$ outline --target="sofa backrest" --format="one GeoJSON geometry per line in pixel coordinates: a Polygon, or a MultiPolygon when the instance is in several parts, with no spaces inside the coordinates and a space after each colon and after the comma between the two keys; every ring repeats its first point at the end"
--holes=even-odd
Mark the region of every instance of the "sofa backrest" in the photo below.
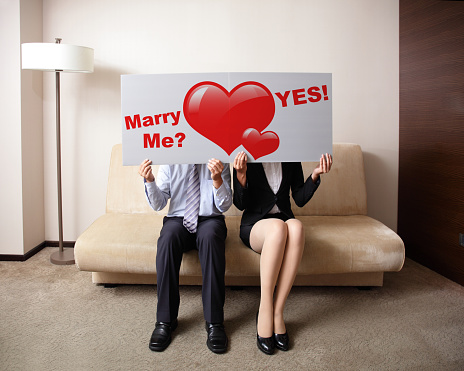
{"type": "MultiPolygon", "coordinates": [[[[139,166],[122,166],[122,144],[117,144],[113,146],[110,163],[107,192],[106,207],[106,212],[125,213],[139,213],[154,212],[162,215],[167,213],[167,206],[163,211],[156,212],[149,206],[145,196],[143,179],[138,173],[139,166]]],[[[153,171],[156,177],[158,167],[154,164],[153,171]]]]}
{"type": "MultiPolygon", "coordinates": [[[[330,173],[322,175],[321,185],[310,202],[302,208],[297,207],[292,201],[292,209],[296,215],[367,215],[367,201],[363,158],[360,146],[355,144],[341,143],[333,143],[333,150],[334,165],[330,173]]],[[[116,144],[112,150],[109,172],[106,206],[106,212],[129,213],[138,213],[153,212],[163,215],[167,213],[168,206],[158,212],[152,210],[149,206],[145,197],[143,180],[138,173],[138,166],[122,166],[122,144],[116,144]]],[[[318,164],[314,162],[304,162],[302,168],[306,179],[318,164]]],[[[242,215],[233,205],[226,213],[226,215],[242,215]]],[[[156,177],[159,165],[153,165],[153,171],[156,177]]]]}
{"type": "MultiPolygon", "coordinates": [[[[321,176],[321,185],[315,193],[313,197],[304,207],[300,208],[295,205],[292,198],[292,209],[295,215],[367,215],[367,196],[363,157],[362,151],[360,146],[356,144],[342,143],[333,143],[333,166],[330,172],[321,176]]],[[[310,175],[318,163],[312,162],[303,163],[303,168],[305,179],[310,175]]]]}

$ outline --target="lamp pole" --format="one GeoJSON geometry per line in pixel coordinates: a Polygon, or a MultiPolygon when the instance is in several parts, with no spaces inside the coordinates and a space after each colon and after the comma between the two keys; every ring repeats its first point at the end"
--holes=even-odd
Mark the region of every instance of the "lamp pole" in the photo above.
{"type": "MultiPolygon", "coordinates": [[[[57,162],[57,179],[58,201],[58,212],[59,234],[59,251],[51,254],[50,259],[51,263],[59,265],[69,265],[75,263],[74,256],[74,251],[71,249],[64,250],[63,243],[63,229],[62,206],[62,195],[61,172],[61,145],[60,122],[60,70],[55,70],[56,101],[56,140],[57,162]]],[[[60,44],[62,38],[56,38],[56,43],[60,44]]]]}

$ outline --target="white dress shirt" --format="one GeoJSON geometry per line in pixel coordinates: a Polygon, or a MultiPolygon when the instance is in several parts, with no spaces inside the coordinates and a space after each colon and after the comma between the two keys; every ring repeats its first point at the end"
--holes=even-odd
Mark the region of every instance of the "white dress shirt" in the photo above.
{"type": "MultiPolygon", "coordinates": [[[[149,183],[145,182],[145,191],[147,199],[150,205],[154,210],[158,211],[164,208],[170,198],[168,217],[177,216],[183,217],[185,208],[187,187],[188,183],[188,175],[191,168],[190,164],[176,164],[172,165],[161,165],[156,176],[156,182],[149,183]]],[[[217,189],[214,187],[210,172],[206,164],[197,164],[200,181],[200,207],[199,216],[215,216],[220,215],[229,209],[232,204],[231,178],[229,164],[224,164],[224,169],[222,173],[223,184],[217,189]]]]}
{"type": "MultiPolygon", "coordinates": [[[[282,167],[280,161],[275,163],[262,163],[266,176],[268,183],[274,194],[277,194],[281,184],[282,180],[282,167]]],[[[270,210],[269,214],[275,214],[281,212],[277,205],[273,205],[275,206],[270,210]]]]}

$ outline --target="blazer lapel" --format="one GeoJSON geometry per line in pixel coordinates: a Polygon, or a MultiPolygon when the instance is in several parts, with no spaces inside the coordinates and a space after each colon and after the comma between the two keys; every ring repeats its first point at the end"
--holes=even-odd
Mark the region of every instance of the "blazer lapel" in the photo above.
{"type": "Polygon", "coordinates": [[[266,182],[268,188],[272,191],[266,176],[262,163],[258,163],[254,164],[256,165],[259,172],[259,174],[258,178],[261,178],[263,182],[266,182]]]}

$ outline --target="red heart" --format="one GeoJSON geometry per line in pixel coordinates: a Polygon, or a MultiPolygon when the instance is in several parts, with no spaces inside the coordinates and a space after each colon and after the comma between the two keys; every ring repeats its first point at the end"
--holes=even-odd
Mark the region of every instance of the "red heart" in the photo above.
{"type": "Polygon", "coordinates": [[[270,124],[275,114],[275,105],[273,95],[266,86],[256,82],[248,81],[238,85],[229,92],[219,84],[212,82],[202,82],[195,85],[188,91],[185,97],[183,107],[185,117],[190,126],[196,131],[219,146],[229,155],[242,143],[242,135],[246,129],[253,128],[260,132],[270,124]]]}
{"type": "Polygon", "coordinates": [[[243,134],[243,146],[248,150],[255,160],[266,155],[276,151],[279,146],[279,138],[277,134],[271,131],[265,132],[261,134],[255,129],[247,129],[243,134]]]}

